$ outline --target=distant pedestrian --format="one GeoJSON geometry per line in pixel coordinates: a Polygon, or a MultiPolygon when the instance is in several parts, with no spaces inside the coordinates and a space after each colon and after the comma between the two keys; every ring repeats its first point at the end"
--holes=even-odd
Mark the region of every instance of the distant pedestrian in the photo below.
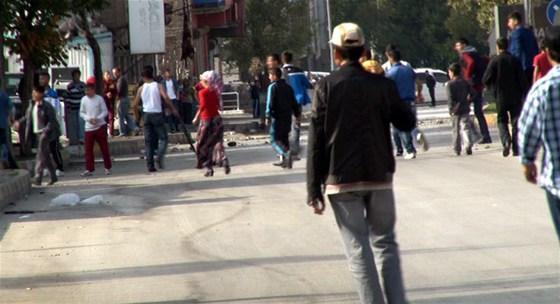
{"type": "Polygon", "coordinates": [[[560,26],[554,26],[546,31],[545,38],[546,52],[553,66],[547,75],[535,83],[529,93],[519,120],[519,142],[522,162],[526,179],[530,182],[535,184],[538,182],[545,189],[553,221],[560,242],[560,131],[560,76],[560,26]],[[541,148],[544,150],[541,171],[539,175],[535,162],[541,148]]]}
{"type": "Polygon", "coordinates": [[[360,300],[362,304],[380,303],[407,304],[401,269],[399,248],[395,236],[396,211],[393,190],[393,175],[395,171],[395,160],[392,153],[390,123],[401,130],[410,132],[415,126],[415,117],[410,108],[400,97],[394,82],[384,77],[366,72],[358,61],[364,50],[365,40],[362,30],[354,23],[344,23],[334,28],[331,42],[334,48],[335,63],[341,67],[319,82],[316,88],[313,102],[309,135],[307,173],[308,203],[316,214],[323,214],[325,207],[325,194],[331,204],[343,241],[349,266],[357,285],[360,300]]]}
{"type": "MultiPolygon", "coordinates": [[[[56,91],[50,87],[50,74],[47,72],[43,72],[39,74],[39,85],[45,88],[44,96],[44,100],[52,105],[55,110],[56,117],[60,131],[58,134],[61,136],[65,134],[65,128],[63,110],[60,100],[56,91]]],[[[50,141],[50,150],[54,161],[56,165],[56,173],[57,177],[64,176],[64,170],[63,159],[61,153],[62,147],[58,138],[56,141],[50,141]]]]}
{"type": "Polygon", "coordinates": [[[486,119],[483,110],[483,101],[482,94],[484,87],[482,81],[483,75],[487,67],[487,62],[486,58],[482,57],[478,51],[474,47],[470,45],[468,40],[464,38],[459,38],[455,44],[455,49],[459,55],[459,62],[461,65],[463,73],[463,79],[470,83],[476,91],[477,95],[473,99],[474,113],[479,125],[480,132],[483,137],[481,144],[488,144],[492,142],[486,119]]]}
{"type": "MultiPolygon", "coordinates": [[[[214,71],[206,71],[200,76],[202,89],[199,92],[199,108],[193,120],[193,124],[200,124],[197,136],[197,168],[206,168],[205,177],[212,177],[214,174],[213,166],[215,161],[214,157],[215,153],[214,149],[223,149],[223,144],[219,148],[220,142],[223,142],[224,132],[224,127],[222,119],[219,112],[220,106],[220,102],[218,77],[214,71]]],[[[229,161],[225,155],[225,151],[221,151],[220,154],[223,154],[221,161],[226,175],[231,172],[229,161]]]]}
{"type": "Polygon", "coordinates": [[[182,123],[188,125],[192,124],[193,114],[194,116],[193,110],[195,106],[197,99],[195,96],[196,94],[194,87],[190,78],[185,78],[183,81],[182,89],[180,92],[181,99],[179,112],[180,112],[182,119],[182,123]]]}
{"type": "Polygon", "coordinates": [[[143,85],[138,89],[133,106],[136,113],[140,104],[140,99],[142,102],[142,106],[144,129],[145,149],[146,153],[147,167],[149,172],[157,172],[155,164],[154,157],[157,151],[157,162],[159,169],[164,169],[164,158],[166,153],[168,141],[168,136],[165,124],[165,119],[163,111],[162,102],[164,102],[174,115],[179,116],[178,112],[160,84],[154,80],[154,71],[152,66],[145,66],[142,73],[143,81],[143,85]]]}
{"type": "Polygon", "coordinates": [[[119,136],[128,136],[132,132],[138,133],[138,128],[130,114],[130,100],[128,94],[128,83],[126,79],[122,74],[120,67],[115,67],[112,71],[113,75],[116,80],[117,96],[118,105],[119,127],[119,136]]]}
{"type": "Polygon", "coordinates": [[[104,99],[95,93],[96,85],[96,79],[92,76],[87,81],[86,96],[83,97],[81,102],[80,115],[86,123],[85,128],[85,152],[86,170],[80,175],[83,177],[91,176],[95,170],[94,144],[97,143],[102,153],[106,176],[111,174],[112,163],[109,151],[107,124],[106,120],[108,113],[107,102],[107,98],[104,99]]]}
{"type": "Polygon", "coordinates": [[[45,168],[49,171],[50,181],[48,185],[52,185],[58,181],[57,175],[51,157],[51,148],[59,139],[61,133],[55,108],[48,102],[44,99],[46,88],[42,86],[37,86],[33,88],[32,97],[33,102],[27,109],[25,116],[20,119],[16,124],[16,128],[24,127],[25,139],[24,144],[29,150],[35,141],[37,144],[37,149],[34,182],[36,186],[41,186],[45,168]]]}
{"type": "Polygon", "coordinates": [[[521,13],[516,11],[512,13],[508,16],[508,21],[507,26],[511,31],[509,47],[509,52],[520,61],[527,80],[531,82],[533,78],[533,63],[534,57],[538,55],[539,51],[538,43],[533,30],[524,26],[523,18],[521,13]]]}
{"type": "MultiPolygon", "coordinates": [[[[308,94],[308,90],[311,90],[313,87],[303,70],[293,64],[293,54],[286,50],[282,55],[283,62],[282,71],[287,83],[290,85],[294,92],[297,103],[299,107],[299,113],[303,113],[303,108],[312,102],[308,94]]],[[[294,160],[299,160],[301,149],[300,143],[301,127],[301,121],[297,119],[292,122],[292,126],[290,148],[294,160]]]]}
{"type": "Polygon", "coordinates": [[[434,76],[430,71],[427,70],[425,71],[426,85],[428,89],[431,100],[431,106],[434,107],[436,106],[435,89],[436,84],[436,80],[434,76]]]}
{"type": "MultiPolygon", "coordinates": [[[[164,90],[171,100],[176,109],[180,109],[181,105],[178,96],[180,96],[179,84],[177,80],[171,73],[170,69],[165,69],[163,76],[160,82],[164,90]]],[[[179,127],[181,119],[180,117],[176,117],[170,113],[166,116],[171,134],[180,131],[179,127]]]]}
{"type": "Polygon", "coordinates": [[[0,169],[17,169],[18,167],[17,163],[12,153],[11,138],[10,121],[12,117],[11,112],[12,114],[13,104],[8,96],[4,91],[0,91],[0,169]]]}
{"type": "Polygon", "coordinates": [[[114,129],[115,107],[115,102],[118,92],[115,81],[112,77],[110,72],[106,71],[103,75],[103,97],[107,110],[107,115],[106,119],[108,126],[107,130],[110,138],[114,135],[114,129]]]}
{"type": "Polygon", "coordinates": [[[494,95],[496,101],[497,117],[497,122],[503,149],[503,156],[508,157],[512,151],[514,156],[518,156],[519,152],[517,140],[517,127],[518,119],[522,109],[524,96],[526,91],[527,84],[527,80],[521,64],[518,59],[513,56],[507,51],[508,47],[508,40],[505,38],[499,38],[497,42],[498,55],[491,60],[483,78],[483,83],[494,95]],[[511,135],[510,132],[510,121],[511,123],[511,135]]]}
{"type": "Polygon", "coordinates": [[[255,119],[260,117],[260,89],[259,85],[256,80],[252,80],[250,83],[250,92],[252,103],[253,118],[255,118],[255,119]]]}
{"type": "Polygon", "coordinates": [[[471,100],[475,97],[477,93],[471,85],[462,78],[461,73],[461,66],[456,63],[450,66],[448,70],[449,76],[451,80],[446,84],[449,112],[452,118],[453,128],[453,147],[457,156],[461,155],[464,146],[467,155],[472,155],[473,151],[472,148],[475,143],[480,140],[480,136],[476,130],[470,116],[471,106],[471,100]]]}
{"type": "MultiPolygon", "coordinates": [[[[416,98],[415,93],[416,75],[413,69],[409,66],[402,64],[400,51],[396,49],[388,48],[386,54],[392,66],[386,74],[387,77],[395,82],[400,98],[411,107],[416,116],[416,106],[415,102],[416,98]]],[[[413,140],[413,134],[416,133],[418,142],[423,146],[424,151],[430,149],[423,133],[416,128],[411,132],[400,130],[398,128],[394,128],[393,137],[397,151],[397,156],[402,156],[405,151],[404,158],[410,160],[416,158],[417,152],[413,140]]]]}
{"type": "Polygon", "coordinates": [[[67,86],[67,97],[65,101],[65,107],[67,115],[67,133],[69,141],[71,145],[76,145],[84,142],[85,122],[81,118],[79,114],[81,100],[85,93],[86,87],[85,83],[81,81],[81,73],[79,69],[72,70],[72,81],[67,86]]]}
{"type": "Polygon", "coordinates": [[[541,48],[541,52],[536,56],[535,57],[533,63],[534,70],[533,77],[533,83],[534,83],[545,76],[552,69],[552,65],[546,53],[545,48],[543,44],[545,42],[541,42],[540,47],[541,48]]]}
{"type": "Polygon", "coordinates": [[[269,78],[271,82],[268,89],[266,112],[267,124],[270,128],[270,134],[272,147],[280,157],[280,161],[273,164],[283,168],[292,169],[293,161],[293,155],[290,149],[290,144],[289,137],[292,126],[292,117],[295,116],[298,124],[301,122],[301,108],[298,104],[293,90],[282,77],[282,70],[279,68],[273,68],[269,70],[269,78]]]}

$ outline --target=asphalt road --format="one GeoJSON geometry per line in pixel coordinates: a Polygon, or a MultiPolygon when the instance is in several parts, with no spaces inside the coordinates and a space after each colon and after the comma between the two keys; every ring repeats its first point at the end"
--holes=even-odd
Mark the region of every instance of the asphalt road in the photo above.
{"type": "MultiPolygon", "coordinates": [[[[202,172],[193,169],[193,154],[172,154],[168,160],[168,169],[151,176],[146,173],[144,163],[136,157],[117,158],[113,175],[109,177],[99,175],[87,180],[80,178],[78,167],[71,171],[53,188],[35,189],[28,199],[8,207],[5,211],[35,211],[29,214],[0,214],[0,303],[356,303],[357,297],[345,260],[338,231],[330,209],[323,217],[314,215],[305,205],[305,162],[298,162],[292,171],[281,170],[269,165],[275,159],[271,147],[258,144],[229,150],[234,172],[226,177],[220,172],[212,179],[202,178],[202,172]],[[49,207],[49,201],[60,193],[75,192],[83,198],[102,193],[106,202],[100,205],[65,207],[49,207]]],[[[435,148],[412,161],[399,160],[395,183],[398,211],[398,239],[401,246],[405,279],[410,303],[439,303],[560,304],[560,251],[542,191],[524,182],[517,159],[503,159],[496,146],[479,147],[471,157],[455,157],[451,152],[445,126],[426,130],[435,148]]]]}

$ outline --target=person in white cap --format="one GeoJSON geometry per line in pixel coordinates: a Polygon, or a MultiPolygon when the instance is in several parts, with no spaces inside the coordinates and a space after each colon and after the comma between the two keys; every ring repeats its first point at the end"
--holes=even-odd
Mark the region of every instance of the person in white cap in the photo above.
{"type": "Polygon", "coordinates": [[[381,75],[368,73],[358,61],[364,52],[365,38],[359,26],[352,23],[342,23],[334,29],[331,43],[334,48],[335,62],[340,68],[319,82],[314,95],[309,135],[307,172],[308,204],[317,215],[325,211],[325,194],[331,203],[342,237],[351,271],[357,283],[361,303],[388,303],[395,304],[406,303],[405,291],[401,271],[398,245],[395,236],[395,204],[392,184],[395,167],[390,128],[391,124],[403,131],[410,131],[415,127],[416,119],[409,106],[401,100],[394,82],[381,75]]]}

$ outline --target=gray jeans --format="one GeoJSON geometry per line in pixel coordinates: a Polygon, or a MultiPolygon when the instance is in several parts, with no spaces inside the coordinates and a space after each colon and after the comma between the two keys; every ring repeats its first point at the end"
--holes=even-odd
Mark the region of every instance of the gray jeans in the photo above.
{"type": "Polygon", "coordinates": [[[463,147],[470,148],[477,142],[480,140],[481,136],[478,132],[469,114],[463,115],[456,115],[452,116],[453,127],[453,146],[455,152],[460,153],[463,147]]]}
{"type": "Polygon", "coordinates": [[[128,136],[130,132],[131,132],[137,129],[136,125],[129,113],[130,103],[129,98],[121,98],[118,105],[119,125],[119,131],[120,135],[124,136],[128,136]]]}
{"type": "Polygon", "coordinates": [[[350,269],[357,284],[359,296],[362,304],[398,304],[407,303],[401,269],[398,244],[395,239],[394,229],[396,220],[396,215],[393,190],[384,190],[342,193],[328,196],[330,201],[341,233],[350,269]]]}

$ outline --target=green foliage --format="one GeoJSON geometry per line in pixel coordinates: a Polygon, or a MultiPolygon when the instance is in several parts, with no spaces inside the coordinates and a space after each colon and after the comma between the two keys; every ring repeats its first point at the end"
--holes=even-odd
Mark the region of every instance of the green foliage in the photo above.
{"type": "Polygon", "coordinates": [[[296,56],[305,55],[311,36],[309,22],[309,9],[307,0],[246,0],[246,29],[247,33],[244,37],[229,39],[224,46],[225,50],[225,60],[229,62],[234,62],[238,64],[242,72],[247,71],[251,62],[251,58],[256,57],[263,59],[267,54],[274,53],[280,53],[285,50],[291,50],[296,56]]]}

